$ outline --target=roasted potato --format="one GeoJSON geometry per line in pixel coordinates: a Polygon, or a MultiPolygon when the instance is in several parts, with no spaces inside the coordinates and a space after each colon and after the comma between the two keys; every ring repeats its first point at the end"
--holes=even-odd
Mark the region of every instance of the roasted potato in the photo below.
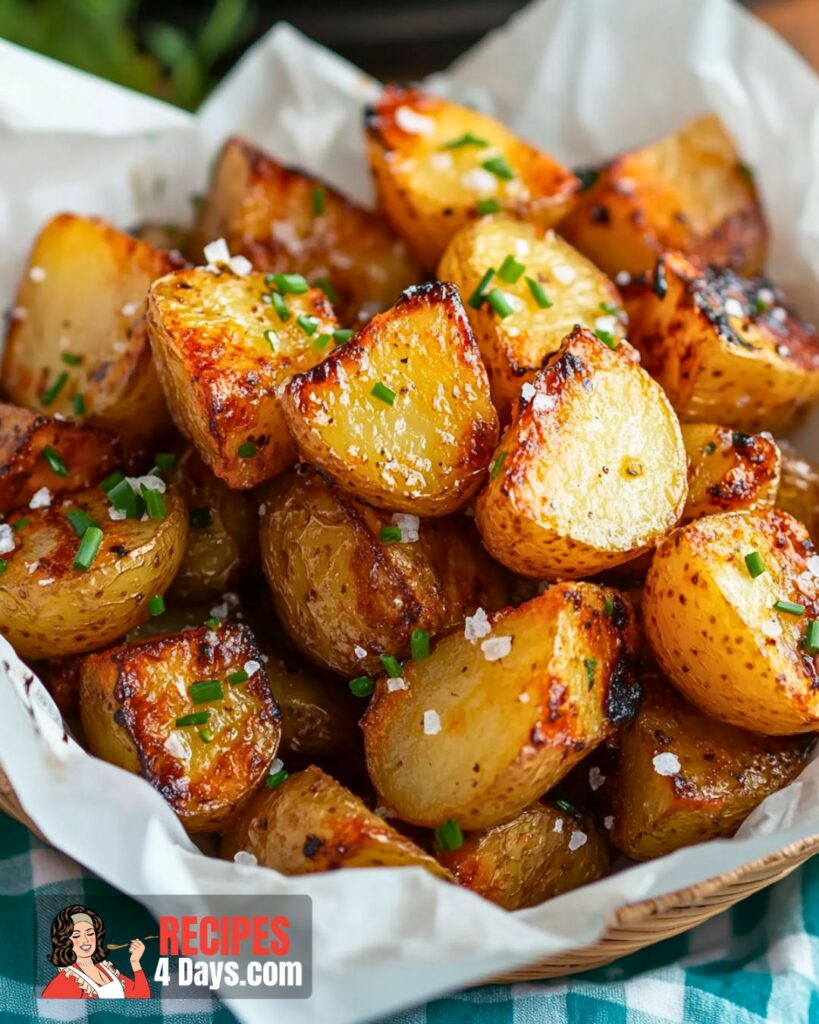
{"type": "Polygon", "coordinates": [[[307,874],[341,868],[384,867],[421,867],[442,878],[451,880],[451,874],[432,857],[373,812],[356,796],[318,768],[312,766],[289,777],[274,789],[262,790],[255,796],[234,828],[224,835],[221,855],[230,860],[241,850],[256,857],[259,864],[289,875],[307,874]]]}
{"type": "Polygon", "coordinates": [[[213,630],[204,627],[136,644],[126,644],[86,656],[81,667],[80,715],[89,750],[96,756],[143,776],[161,793],[189,832],[208,832],[227,827],[268,772],[282,735],[279,716],[252,632],[244,625],[225,625],[213,630]]]}
{"type": "Polygon", "coordinates": [[[590,820],[577,817],[550,804],[534,803],[509,822],[465,835],[464,844],[454,851],[437,855],[440,862],[452,872],[459,883],[507,910],[517,910],[536,905],[548,899],[603,877],[608,872],[609,856],[606,842],[590,820]]]}
{"type": "Polygon", "coordinates": [[[48,691],[63,718],[75,719],[79,714],[80,671],[83,658],[82,654],[73,656],[52,658],[36,663],[33,667],[48,691]]]}
{"type": "Polygon", "coordinates": [[[681,429],[688,459],[688,495],[683,516],[684,521],[724,511],[763,510],[774,506],[779,485],[781,459],[779,448],[769,434],[748,434],[717,425],[696,423],[682,425],[681,429]]]}
{"type": "Polygon", "coordinates": [[[42,658],[82,653],[109,644],[149,617],[149,598],[166,592],[182,561],[188,528],[188,512],[181,498],[169,489],[163,496],[166,514],[161,518],[111,520],[107,495],[97,488],[55,499],[50,506],[30,511],[0,527],[0,556],[6,564],[0,576],[0,631],[24,658],[42,658]],[[78,533],[86,525],[102,529],[101,543],[87,570],[75,566],[82,542],[78,533]],[[69,517],[82,520],[76,528],[69,517]]]}
{"type": "Polygon", "coordinates": [[[452,238],[439,263],[439,279],[454,282],[467,302],[465,307],[489,374],[492,398],[503,422],[508,422],[513,401],[517,399],[523,384],[532,380],[547,358],[560,348],[563,340],[578,323],[610,340],[622,340],[626,333],[619,292],[606,276],[551,230],[543,231],[534,225],[505,216],[486,217],[464,227],[452,238]],[[486,297],[497,288],[506,304],[498,312],[486,297]]]}
{"type": "Polygon", "coordinates": [[[0,514],[25,506],[37,495],[35,506],[53,496],[85,488],[101,479],[119,464],[121,457],[118,440],[113,434],[90,425],[39,414],[26,409],[0,403],[0,514]]]}
{"type": "Polygon", "coordinates": [[[704,517],[674,531],[659,545],[649,570],[643,594],[644,629],[660,666],[681,692],[701,710],[722,721],[763,734],[780,735],[819,730],[819,640],[810,624],[819,618],[819,563],[805,528],[785,512],[772,510],[761,513],[734,512],[704,517]],[[808,642],[815,635],[816,647],[808,642]]]}
{"type": "Polygon", "coordinates": [[[676,133],[640,149],[624,153],[599,170],[593,183],[560,226],[560,233],[611,277],[622,271],[635,274],[652,268],[657,257],[666,250],[677,250],[703,259],[706,263],[729,266],[745,274],[759,273],[764,266],[767,232],[757,192],[748,168],[740,162],[732,141],[716,116],[710,115],[695,119],[676,133]]]}
{"type": "Polygon", "coordinates": [[[305,275],[308,280],[327,289],[343,323],[352,326],[391,306],[402,289],[420,281],[423,277],[401,241],[395,237],[381,216],[359,207],[326,184],[299,171],[282,166],[242,139],[232,138],[224,144],[193,235],[192,256],[200,262],[203,246],[215,239],[225,237],[232,252],[246,255],[257,270],[270,273],[295,272],[305,275]]]}
{"type": "Polygon", "coordinates": [[[766,278],[741,279],[729,271],[703,267],[676,253],[663,254],[649,280],[630,284],[626,289],[630,341],[641,351],[643,366],[660,382],[683,422],[719,422],[743,431],[770,430],[777,433],[791,429],[819,397],[819,336],[814,328],[800,321],[782,305],[782,297],[766,278]]]}
{"type": "Polygon", "coordinates": [[[171,587],[171,597],[184,602],[202,601],[218,595],[234,587],[244,572],[258,560],[258,506],[246,493],[230,489],[225,483],[214,476],[195,451],[189,449],[181,457],[170,478],[185,500],[190,512],[190,527],[184,559],[171,587]]]}
{"type": "Polygon", "coordinates": [[[777,441],[782,457],[781,478],[775,505],[789,513],[806,525],[814,543],[819,543],[819,466],[803,456],[789,442],[777,441]]]}
{"type": "Polygon", "coordinates": [[[390,653],[400,658],[409,655],[412,631],[425,628],[432,636],[456,625],[479,606],[493,611],[508,602],[512,584],[505,571],[486,555],[472,523],[460,516],[421,521],[415,516],[383,513],[347,495],[312,469],[290,472],[273,483],[266,494],[261,522],[262,560],[278,616],[296,645],[315,661],[351,678],[380,671],[379,654],[390,653]]]}
{"type": "Polygon", "coordinates": [[[681,517],[687,492],[685,451],[677,418],[663,392],[635,360],[635,354],[625,341],[614,350],[578,326],[533,381],[530,394],[521,394],[518,416],[505,432],[493,462],[489,482],[477,501],[477,521],[484,543],[494,557],[518,573],[539,578],[579,578],[625,562],[654,545],[681,517]]]}
{"type": "Polygon", "coordinates": [[[149,283],[182,264],[178,254],[165,252],[119,231],[99,220],[62,213],[50,221],[37,239],[18,290],[6,340],[2,371],[3,388],[14,403],[37,411],[80,417],[119,434],[129,451],[144,452],[170,429],[170,419],[155,372],[144,316],[149,283]]]}
{"type": "Polygon", "coordinates": [[[372,701],[362,721],[369,774],[381,798],[403,821],[434,827],[453,817],[464,831],[485,828],[512,818],[558,782],[585,755],[631,717],[639,694],[631,666],[636,639],[633,611],[618,592],[586,583],[559,583],[520,607],[468,620],[464,630],[438,639],[429,658],[404,664],[402,681],[379,676],[372,701]]]}
{"type": "Polygon", "coordinates": [[[282,398],[286,421],[304,459],[325,471],[345,489],[375,506],[417,515],[442,516],[461,506],[479,487],[498,438],[498,417],[490,399],[487,374],[457,291],[452,284],[434,283],[406,291],[392,310],[374,317],[354,338],[331,353],[320,366],[292,378],[282,398]]]}
{"type": "Polygon", "coordinates": [[[522,141],[500,123],[483,114],[417,89],[388,85],[377,105],[366,114],[367,151],[380,201],[386,216],[423,268],[433,270],[451,237],[469,220],[482,215],[487,209],[507,211],[544,228],[552,227],[570,210],[580,186],[579,179],[550,155],[522,141]]]}
{"type": "Polygon", "coordinates": [[[708,717],[668,686],[657,672],[644,679],[645,695],[635,716],[621,735],[615,779],[612,784],[614,821],[610,836],[615,846],[629,857],[640,860],[661,856],[684,846],[731,834],[766,796],[791,782],[804,766],[813,738],[798,737],[776,738],[759,736],[708,717]]]}
{"type": "Polygon", "coordinates": [[[286,469],[295,460],[296,450],[285,424],[281,402],[281,388],[291,375],[317,365],[333,343],[332,334],[339,327],[329,302],[319,288],[284,296],[259,273],[240,275],[225,267],[214,270],[200,268],[178,271],[156,281],[149,293],[148,321],[160,378],[179,429],[194,443],[201,457],[229,487],[247,489],[265,481],[286,469]],[[270,299],[274,292],[283,306],[278,313],[270,299]]]}

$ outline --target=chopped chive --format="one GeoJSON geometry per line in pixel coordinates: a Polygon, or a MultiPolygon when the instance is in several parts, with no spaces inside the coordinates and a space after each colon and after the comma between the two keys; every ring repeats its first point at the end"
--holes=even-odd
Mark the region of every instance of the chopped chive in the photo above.
{"type": "Polygon", "coordinates": [[[53,382],[49,388],[44,391],[41,397],[41,405],[48,406],[53,403],[68,380],[68,375],[67,371],[62,371],[53,382]]]}
{"type": "Polygon", "coordinates": [[[423,660],[429,657],[430,651],[430,634],[428,630],[424,629],[414,629],[411,634],[411,657],[415,660],[423,660]]]}
{"type": "Polygon", "coordinates": [[[83,360],[83,356],[66,352],[63,352],[61,358],[64,363],[69,366],[76,366],[82,364],[83,360]]]}
{"type": "Polygon", "coordinates": [[[125,477],[108,491],[108,498],[113,507],[120,511],[124,511],[128,519],[137,519],[141,517],[144,503],[125,477]]]}
{"type": "Polygon", "coordinates": [[[224,698],[224,691],[222,683],[219,679],[207,679],[192,683],[188,688],[191,699],[194,704],[207,703],[224,698]]]}
{"type": "Polygon", "coordinates": [[[610,595],[606,594],[604,600],[604,614],[607,616],[612,616],[614,609],[614,604],[613,600],[610,595]]]}
{"type": "Polygon", "coordinates": [[[498,155],[482,162],[482,167],[490,172],[500,179],[505,180],[511,180],[515,178],[516,174],[509,165],[505,157],[501,155],[498,155]]]}
{"type": "Polygon", "coordinates": [[[270,346],[273,351],[277,351],[279,347],[279,337],[276,331],[270,329],[263,331],[263,336],[270,346]]]}
{"type": "Polygon", "coordinates": [[[24,516],[12,523],[12,530],[16,532],[22,529],[27,526],[30,522],[30,517],[24,516]]]}
{"type": "Polygon", "coordinates": [[[271,281],[281,294],[305,294],[309,289],[309,285],[305,277],[299,274],[291,273],[278,273],[265,278],[265,283],[269,285],[271,281]]]}
{"type": "Polygon", "coordinates": [[[105,493],[109,493],[114,487],[125,479],[124,474],[118,470],[106,477],[100,482],[99,486],[105,493]]]}
{"type": "Polygon", "coordinates": [[[247,672],[243,669],[239,669],[227,675],[227,682],[231,685],[236,685],[247,681],[249,677],[247,672]]]}
{"type": "Polygon", "coordinates": [[[351,339],[355,333],[353,329],[338,329],[333,332],[333,338],[336,344],[343,344],[351,339]]]}
{"type": "Polygon", "coordinates": [[[332,339],[332,335],[328,334],[321,334],[312,340],[312,348],[317,351],[322,351],[325,349],[332,339]]]}
{"type": "Polygon", "coordinates": [[[73,411],[76,416],[84,416],[86,411],[85,400],[83,394],[78,393],[73,396],[72,401],[73,411]]]}
{"type": "Polygon", "coordinates": [[[399,678],[402,674],[401,666],[397,658],[391,654],[380,654],[379,659],[384,669],[390,678],[399,678]]]}
{"type": "Polygon", "coordinates": [[[175,721],[176,727],[183,727],[193,725],[203,725],[208,722],[210,715],[210,711],[206,709],[179,717],[175,721]]]}
{"type": "Polygon", "coordinates": [[[812,654],[819,653],[819,620],[813,620],[808,625],[805,636],[804,647],[807,652],[812,654]]]}
{"type": "Polygon", "coordinates": [[[271,292],[271,302],[281,321],[285,321],[289,319],[291,315],[290,311],[283,296],[278,292],[271,292]]]}
{"type": "Polygon", "coordinates": [[[0,576],[7,570],[8,566],[8,561],[4,559],[0,559],[0,576]]]}
{"type": "Polygon", "coordinates": [[[525,269],[525,265],[521,263],[510,253],[505,258],[499,269],[498,274],[499,278],[507,283],[516,283],[524,273],[525,269]]]}
{"type": "Polygon", "coordinates": [[[316,278],[315,284],[326,296],[330,302],[335,302],[337,296],[333,285],[331,281],[327,276],[316,278]]]}
{"type": "Polygon", "coordinates": [[[435,840],[438,847],[442,852],[452,852],[460,848],[463,844],[464,840],[462,832],[457,820],[450,818],[435,829],[435,840]]]}
{"type": "Polygon", "coordinates": [[[490,267],[484,274],[475,290],[469,298],[468,303],[473,309],[479,309],[486,298],[486,291],[495,273],[495,269],[490,267]]]}
{"type": "Polygon", "coordinates": [[[784,599],[780,599],[774,603],[773,608],[778,611],[795,616],[800,617],[804,615],[806,610],[804,605],[784,599]]]}
{"type": "Polygon", "coordinates": [[[312,194],[312,203],[313,211],[316,216],[320,216],[325,212],[326,204],[326,191],[324,187],[320,185],[314,188],[312,194]]]}
{"type": "Polygon", "coordinates": [[[507,297],[499,288],[494,288],[487,294],[487,300],[500,318],[504,319],[513,314],[514,310],[507,297]]]}
{"type": "Polygon", "coordinates": [[[209,628],[214,629],[219,628],[222,624],[220,620],[212,617],[205,620],[203,624],[209,628]]]}
{"type": "Polygon", "coordinates": [[[207,727],[205,727],[198,730],[198,734],[201,740],[205,743],[210,743],[214,739],[215,735],[214,731],[207,727]]]}
{"type": "Polygon", "coordinates": [[[42,450],[42,456],[52,471],[57,475],[61,477],[67,477],[69,472],[66,465],[57,451],[50,445],[46,445],[42,450]]]}
{"type": "Polygon", "coordinates": [[[708,456],[712,454],[717,450],[717,446],[715,442],[711,441],[705,447],[705,452],[708,456]]]}
{"type": "Polygon", "coordinates": [[[317,317],[305,315],[299,315],[297,318],[297,323],[308,336],[312,336],[316,331],[318,327],[319,321],[317,317]]]}
{"type": "Polygon", "coordinates": [[[552,303],[547,294],[542,284],[536,280],[530,277],[526,277],[526,281],[529,288],[530,292],[539,308],[547,309],[551,307],[552,303]]]}
{"type": "Polygon", "coordinates": [[[83,535],[73,563],[74,569],[81,571],[88,570],[96,557],[99,551],[103,538],[103,532],[99,527],[93,526],[88,527],[83,535]]]}
{"type": "Polygon", "coordinates": [[[71,509],[66,512],[66,518],[74,531],[80,539],[82,538],[89,527],[95,527],[99,528],[99,525],[88,513],[81,509],[71,509]]]}
{"type": "Polygon", "coordinates": [[[150,598],[148,603],[149,613],[152,618],[163,614],[166,610],[166,606],[164,598],[162,595],[155,595],[150,598]]]}
{"type": "Polygon", "coordinates": [[[615,316],[619,317],[620,313],[619,308],[615,305],[611,303],[607,302],[600,302],[600,308],[606,313],[615,316]]]}
{"type": "Polygon", "coordinates": [[[212,523],[212,509],[209,507],[195,507],[190,509],[189,514],[189,526],[196,528],[200,528],[209,527],[212,523]]]}
{"type": "Polygon", "coordinates": [[[278,771],[267,776],[265,784],[267,788],[274,789],[281,785],[289,776],[289,772],[284,769],[278,771]]]}
{"type": "Polygon", "coordinates": [[[490,198],[478,200],[476,204],[476,211],[479,216],[483,216],[493,214],[498,212],[502,209],[501,205],[497,200],[490,198]]]}
{"type": "Polygon", "coordinates": [[[765,570],[764,564],[762,559],[758,552],[754,551],[749,553],[745,557],[745,563],[748,571],[751,577],[755,578],[762,574],[765,570]]]}
{"type": "Polygon", "coordinates": [[[593,687],[595,679],[595,674],[597,666],[597,660],[593,658],[588,658],[584,660],[587,677],[589,690],[593,687]]]}
{"type": "Polygon", "coordinates": [[[251,441],[247,441],[238,446],[237,452],[238,456],[243,459],[247,459],[255,457],[258,449],[255,443],[251,441]]]}
{"type": "Polygon", "coordinates": [[[595,183],[599,175],[598,169],[593,167],[582,167],[578,168],[574,168],[573,172],[580,182],[582,192],[590,189],[595,183]]]}
{"type": "Polygon", "coordinates": [[[174,453],[166,452],[160,452],[155,454],[154,459],[155,466],[161,471],[169,471],[174,469],[177,463],[177,457],[174,453]]]}
{"type": "Polygon", "coordinates": [[[573,813],[575,810],[574,806],[567,800],[562,798],[554,800],[554,804],[561,810],[568,813],[573,813]]]}
{"type": "Polygon", "coordinates": [[[156,490],[147,487],[143,484],[141,487],[141,492],[149,517],[154,520],[159,520],[164,518],[166,514],[166,507],[163,494],[156,490]]]}
{"type": "Polygon", "coordinates": [[[379,533],[380,540],[385,543],[396,542],[400,542],[402,539],[402,532],[399,526],[388,525],[386,526],[382,526],[379,533]]]}
{"type": "Polygon", "coordinates": [[[754,179],[754,173],[751,167],[747,164],[741,161],[737,162],[737,169],[742,176],[749,182],[753,183],[754,179]]]}
{"type": "Polygon", "coordinates": [[[610,332],[600,329],[595,330],[595,334],[600,341],[612,350],[616,350],[619,345],[619,340],[610,332]]]}
{"type": "Polygon", "coordinates": [[[490,471],[490,479],[495,479],[500,474],[507,456],[507,452],[503,451],[498,453],[493,462],[490,471]]]}
{"type": "Polygon", "coordinates": [[[488,141],[469,132],[465,133],[445,143],[439,147],[442,150],[450,150],[470,146],[475,146],[480,148],[484,148],[489,145],[488,141]]]}
{"type": "Polygon", "coordinates": [[[357,697],[365,697],[370,696],[374,688],[374,680],[368,676],[361,676],[349,681],[348,685],[351,693],[357,697]]]}
{"type": "Polygon", "coordinates": [[[393,406],[396,398],[396,393],[382,382],[378,381],[371,390],[371,394],[388,405],[393,406]]]}

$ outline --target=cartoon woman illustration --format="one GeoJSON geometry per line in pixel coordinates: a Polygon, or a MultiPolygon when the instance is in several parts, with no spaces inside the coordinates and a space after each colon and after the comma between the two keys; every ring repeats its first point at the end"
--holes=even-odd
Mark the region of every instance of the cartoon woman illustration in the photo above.
{"type": "Polygon", "coordinates": [[[58,973],[43,991],[42,998],[151,998],[151,993],[147,979],[141,967],[141,958],[145,948],[142,941],[134,938],[129,945],[131,967],[134,973],[133,979],[121,974],[105,957],[105,928],[102,918],[92,909],[82,905],[71,905],[62,909],[54,918],[51,929],[52,953],[47,957],[58,969],[58,973]]]}

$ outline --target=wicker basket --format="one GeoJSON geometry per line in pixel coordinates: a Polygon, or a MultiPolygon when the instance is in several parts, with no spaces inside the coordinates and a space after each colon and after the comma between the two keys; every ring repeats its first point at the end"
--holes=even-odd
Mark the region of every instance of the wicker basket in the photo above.
{"type": "MultiPolygon", "coordinates": [[[[799,841],[734,871],[655,899],[649,899],[623,907],[613,917],[605,934],[593,946],[561,953],[491,980],[498,983],[555,978],[603,966],[623,956],[692,928],[763,888],[783,878],[819,850],[819,835],[799,841]]],[[[25,814],[6,776],[0,768],[0,809],[27,826],[40,838],[47,841],[25,814]]]]}

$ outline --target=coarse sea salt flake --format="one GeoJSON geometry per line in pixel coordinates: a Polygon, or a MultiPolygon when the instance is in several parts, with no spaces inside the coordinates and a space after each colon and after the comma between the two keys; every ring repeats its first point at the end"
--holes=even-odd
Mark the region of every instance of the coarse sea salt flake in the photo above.
{"type": "Polygon", "coordinates": [[[498,181],[497,177],[487,170],[480,167],[475,167],[464,173],[461,177],[461,183],[464,188],[482,195],[487,196],[495,194],[498,188],[498,181]]]}
{"type": "Polygon", "coordinates": [[[561,818],[557,818],[554,823],[552,831],[559,834],[563,832],[564,824],[564,820],[561,818]]]}
{"type": "Polygon", "coordinates": [[[598,766],[595,766],[589,769],[589,784],[592,791],[596,791],[604,785],[606,781],[606,777],[598,766]]]}
{"type": "Polygon", "coordinates": [[[54,583],[54,578],[44,578],[39,580],[38,581],[38,585],[42,586],[46,586],[50,585],[54,583]]]}
{"type": "Polygon", "coordinates": [[[806,563],[808,571],[815,577],[819,577],[819,555],[813,555],[808,558],[806,563]]]}
{"type": "Polygon", "coordinates": [[[254,866],[258,864],[258,861],[255,855],[247,851],[239,850],[234,855],[234,863],[241,866],[254,866]]]}
{"type": "Polygon", "coordinates": [[[52,497],[49,487],[43,486],[34,493],[31,498],[29,504],[29,508],[33,510],[36,509],[48,507],[51,505],[52,497]]]}
{"type": "Polygon", "coordinates": [[[604,818],[603,822],[605,830],[611,830],[614,825],[614,816],[609,815],[604,818]]]}
{"type": "Polygon", "coordinates": [[[419,540],[419,535],[420,521],[419,517],[411,514],[399,513],[395,513],[392,518],[393,522],[401,531],[401,543],[412,543],[419,540]]]}
{"type": "Polygon", "coordinates": [[[441,731],[441,724],[440,717],[437,711],[433,709],[429,709],[424,712],[423,721],[423,730],[426,735],[438,735],[441,731]]]}
{"type": "Polygon", "coordinates": [[[32,266],[29,271],[29,278],[36,283],[42,283],[46,278],[47,274],[45,268],[38,266],[32,266]]]}
{"type": "Polygon", "coordinates": [[[127,317],[131,317],[135,316],[139,308],[139,302],[131,302],[124,304],[121,308],[121,314],[127,317]]]}
{"type": "Polygon", "coordinates": [[[425,135],[429,135],[433,133],[435,129],[435,123],[432,118],[419,114],[410,107],[403,105],[397,108],[395,112],[395,122],[401,130],[408,134],[425,135]]]}
{"type": "Polygon", "coordinates": [[[354,648],[354,652],[357,659],[361,660],[367,657],[368,652],[362,647],[357,644],[354,648]]]}
{"type": "Polygon", "coordinates": [[[277,757],[270,765],[268,775],[274,775],[283,769],[284,765],[282,759],[277,757]]]}
{"type": "Polygon", "coordinates": [[[743,305],[738,299],[729,296],[724,303],[724,308],[726,315],[734,317],[743,317],[745,313],[743,305]]]}
{"type": "Polygon", "coordinates": [[[488,616],[483,608],[479,607],[472,616],[466,616],[464,626],[464,637],[473,644],[479,639],[488,635],[491,631],[491,626],[488,620],[488,616]]]}
{"type": "Polygon", "coordinates": [[[662,776],[674,776],[680,772],[681,766],[678,758],[674,753],[668,752],[663,752],[653,756],[653,766],[656,773],[662,776]]]}
{"type": "Polygon", "coordinates": [[[386,684],[388,692],[394,692],[400,690],[408,690],[408,685],[403,677],[391,677],[387,679],[386,684]]]}
{"type": "Polygon", "coordinates": [[[115,521],[121,521],[127,519],[127,513],[125,509],[121,510],[111,506],[108,509],[108,515],[110,520],[115,521]]]}
{"type": "Polygon", "coordinates": [[[245,662],[243,667],[245,671],[249,677],[253,676],[261,667],[260,662],[251,659],[245,662]]]}
{"type": "Polygon", "coordinates": [[[782,634],[782,624],[777,620],[772,618],[761,623],[760,628],[763,634],[770,638],[774,639],[778,637],[782,634]]]}
{"type": "Polygon", "coordinates": [[[501,636],[499,637],[491,637],[483,641],[481,645],[481,649],[487,661],[496,661],[505,657],[510,653],[512,646],[512,636],[501,636]]]}
{"type": "Polygon", "coordinates": [[[532,401],[536,393],[536,390],[530,382],[525,382],[521,389],[521,399],[526,402],[532,401]]]}
{"type": "Polygon", "coordinates": [[[556,264],[552,269],[552,274],[559,283],[566,285],[572,284],[576,278],[576,271],[570,266],[566,264],[556,264]]]}
{"type": "Polygon", "coordinates": [[[230,252],[226,241],[223,237],[210,242],[204,246],[203,253],[209,267],[227,263],[230,259],[230,252]]]}
{"type": "Polygon", "coordinates": [[[588,839],[587,834],[579,830],[574,830],[571,834],[568,845],[568,849],[573,852],[585,845],[588,839]]]}

